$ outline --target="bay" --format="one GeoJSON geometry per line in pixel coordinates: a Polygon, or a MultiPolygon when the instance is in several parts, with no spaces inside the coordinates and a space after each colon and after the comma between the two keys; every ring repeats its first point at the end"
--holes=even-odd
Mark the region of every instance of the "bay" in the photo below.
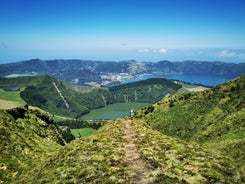
{"type": "Polygon", "coordinates": [[[194,84],[201,84],[207,86],[215,86],[219,84],[221,84],[230,80],[233,79],[232,77],[228,76],[208,75],[200,75],[192,74],[172,75],[154,74],[147,74],[149,75],[145,75],[130,79],[123,82],[123,84],[132,82],[136,82],[142,80],[144,80],[152,78],[160,78],[173,79],[191,83],[194,84]]]}

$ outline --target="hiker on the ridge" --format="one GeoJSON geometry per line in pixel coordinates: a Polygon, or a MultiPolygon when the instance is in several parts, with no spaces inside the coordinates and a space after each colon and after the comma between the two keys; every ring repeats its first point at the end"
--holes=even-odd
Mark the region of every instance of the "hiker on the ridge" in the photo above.
{"type": "Polygon", "coordinates": [[[81,137],[81,134],[79,132],[78,134],[78,139],[82,138],[81,137]]]}
{"type": "Polygon", "coordinates": [[[131,109],[130,112],[130,118],[133,119],[134,113],[134,109],[131,109]]]}

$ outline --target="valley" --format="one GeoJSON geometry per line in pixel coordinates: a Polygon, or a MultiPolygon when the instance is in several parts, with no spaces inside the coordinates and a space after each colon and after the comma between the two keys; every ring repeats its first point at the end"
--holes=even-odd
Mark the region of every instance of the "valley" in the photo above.
{"type": "Polygon", "coordinates": [[[1,0],[0,5],[0,138],[0,184],[245,184],[245,0],[87,0],[1,0]]]}
{"type": "MultiPolygon", "coordinates": [[[[51,141],[48,148],[44,149],[42,153],[35,150],[35,144],[30,144],[33,148],[32,152],[28,152],[27,148],[21,150],[17,149],[13,150],[7,146],[14,143],[18,145],[18,140],[13,137],[9,137],[8,142],[9,144],[5,145],[5,153],[1,153],[0,159],[2,164],[1,168],[5,168],[0,178],[3,183],[9,182],[14,183],[60,183],[139,183],[175,183],[215,183],[219,182],[228,183],[240,183],[244,182],[244,171],[240,168],[240,162],[236,162],[223,153],[219,152],[215,152],[210,148],[203,149],[201,146],[193,142],[188,142],[165,135],[154,129],[143,119],[137,119],[129,120],[127,117],[109,122],[103,126],[92,136],[75,140],[64,146],[60,146],[51,141]],[[23,157],[16,157],[20,163],[26,164],[24,171],[21,166],[11,168],[6,158],[5,154],[13,155],[19,154],[23,157]],[[43,153],[42,159],[38,163],[30,153],[35,153],[36,157],[43,153]],[[25,162],[27,158],[32,164],[25,162]],[[44,154],[45,150],[49,152],[44,154]]],[[[17,123],[22,123],[21,127],[25,127],[26,133],[31,131],[27,131],[29,125],[25,123],[26,117],[22,121],[17,119],[17,123]]],[[[33,134],[33,141],[40,140],[48,140],[41,137],[43,133],[37,135],[33,134]]],[[[1,123],[7,123],[8,127],[13,129],[18,128],[13,124],[8,123],[3,118],[1,123]]],[[[40,126],[36,131],[41,133],[43,128],[40,126]]],[[[38,120],[40,125],[44,124],[44,120],[38,120]]],[[[1,124],[1,129],[3,132],[5,125],[1,124]]],[[[46,144],[48,142],[39,142],[39,145],[46,144]]],[[[28,136],[23,136],[23,140],[28,139],[28,136]]],[[[53,129],[48,133],[52,135],[53,129]]],[[[31,121],[35,121],[34,117],[31,121]]],[[[23,131],[18,133],[21,135],[23,131]]],[[[41,118],[43,116],[37,115],[41,118]]]]}
{"type": "Polygon", "coordinates": [[[30,105],[38,107],[52,115],[52,114],[65,117],[74,118],[79,118],[93,110],[101,108],[118,103],[130,102],[139,103],[149,103],[147,104],[153,103],[161,99],[167,94],[172,94],[182,87],[181,85],[166,79],[149,79],[141,81],[109,87],[86,87],[69,84],[47,75],[40,75],[42,76],[30,77],[6,78],[0,78],[0,85],[14,85],[21,89],[18,93],[23,100],[30,105]]]}
{"type": "MultiPolygon", "coordinates": [[[[152,78],[118,85],[106,86],[80,86],[65,82],[48,75],[40,75],[12,78],[0,78],[0,86],[16,86],[16,90],[0,89],[1,108],[0,113],[0,136],[2,149],[0,153],[0,183],[6,184],[11,183],[138,183],[187,183],[191,184],[202,183],[235,183],[239,184],[245,182],[244,164],[245,158],[244,151],[245,125],[244,109],[245,74],[239,77],[211,88],[176,80],[169,80],[161,78],[152,78]],[[129,112],[132,108],[137,111],[133,117],[129,117],[129,112]]],[[[137,73],[136,67],[144,69],[143,65],[131,67],[137,73]]]]}
{"type": "Polygon", "coordinates": [[[117,103],[105,106],[105,107],[93,110],[89,113],[82,116],[81,119],[86,120],[101,120],[99,119],[106,120],[120,118],[121,118],[128,115],[131,109],[133,109],[136,111],[137,111],[144,108],[149,105],[150,105],[150,103],[146,103],[130,102],[124,102],[122,103],[117,103]]]}

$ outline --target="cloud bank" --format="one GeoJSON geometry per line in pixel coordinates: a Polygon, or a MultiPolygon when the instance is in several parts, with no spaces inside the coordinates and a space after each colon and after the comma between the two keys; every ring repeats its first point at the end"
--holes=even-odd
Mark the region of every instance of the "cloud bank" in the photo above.
{"type": "Polygon", "coordinates": [[[241,50],[223,50],[218,53],[219,56],[225,58],[232,58],[245,59],[245,49],[241,50]]]}
{"type": "Polygon", "coordinates": [[[164,54],[168,52],[168,49],[164,48],[156,49],[142,48],[144,49],[139,49],[138,52],[141,53],[159,53],[164,54]]]}

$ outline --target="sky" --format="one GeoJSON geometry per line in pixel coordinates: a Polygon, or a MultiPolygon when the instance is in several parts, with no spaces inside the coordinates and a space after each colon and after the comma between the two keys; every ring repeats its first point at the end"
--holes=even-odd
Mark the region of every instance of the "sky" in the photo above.
{"type": "Polygon", "coordinates": [[[178,61],[191,60],[235,62],[245,62],[245,0],[22,0],[0,0],[0,63],[6,63],[32,59],[37,58],[45,60],[52,59],[82,59],[112,61],[118,61],[134,59],[138,61],[150,61],[154,62],[162,60],[178,61]]]}

